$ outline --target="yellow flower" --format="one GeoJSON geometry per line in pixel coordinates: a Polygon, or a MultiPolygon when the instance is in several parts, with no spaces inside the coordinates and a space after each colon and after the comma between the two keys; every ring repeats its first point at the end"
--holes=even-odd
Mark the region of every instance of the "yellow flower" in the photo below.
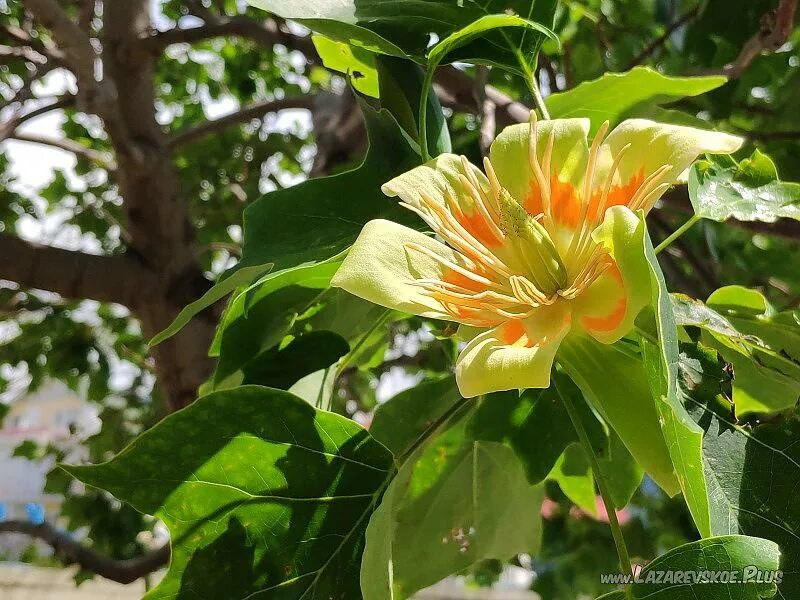
{"type": "Polygon", "coordinates": [[[383,191],[420,216],[439,239],[389,221],[375,220],[367,223],[331,284],[377,304],[409,313],[459,322],[474,334],[458,357],[455,378],[465,398],[498,390],[549,387],[551,366],[564,337],[589,335],[603,343],[612,344],[631,331],[636,316],[650,301],[649,271],[642,245],[642,217],[701,153],[733,153],[741,144],[741,139],[725,134],[637,119],[623,122],[606,137],[608,123],[603,125],[589,145],[589,119],[560,119],[537,122],[533,115],[530,123],[507,127],[493,143],[483,172],[462,157],[445,154],[384,184],[383,191]]]}

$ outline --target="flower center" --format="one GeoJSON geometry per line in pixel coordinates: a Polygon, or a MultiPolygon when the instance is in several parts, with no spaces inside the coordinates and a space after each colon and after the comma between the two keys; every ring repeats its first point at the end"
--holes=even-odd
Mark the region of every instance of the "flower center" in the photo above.
{"type": "Polygon", "coordinates": [[[607,207],[624,202],[633,210],[649,209],[666,188],[658,182],[671,167],[667,165],[621,189],[612,189],[612,181],[630,144],[618,151],[601,187],[595,186],[601,145],[609,126],[608,121],[602,125],[590,146],[581,190],[559,180],[552,165],[554,134],[552,129],[540,160],[538,144],[538,123],[532,111],[530,141],[528,157],[538,195],[536,203],[538,214],[529,214],[530,206],[521,199],[516,199],[500,184],[490,161],[484,158],[485,175],[463,157],[443,194],[444,203],[423,192],[419,203],[403,205],[418,214],[458,255],[451,261],[421,246],[408,245],[408,251],[421,253],[441,264],[443,274],[440,279],[428,279],[415,282],[428,295],[438,300],[449,314],[459,321],[483,327],[511,319],[524,319],[540,307],[575,299],[615,263],[605,247],[593,239],[592,233],[602,221],[607,207]]]}

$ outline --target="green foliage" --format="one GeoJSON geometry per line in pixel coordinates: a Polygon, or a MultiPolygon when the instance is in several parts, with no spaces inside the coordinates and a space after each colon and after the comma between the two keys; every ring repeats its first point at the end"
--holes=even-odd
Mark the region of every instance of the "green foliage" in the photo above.
{"type": "Polygon", "coordinates": [[[246,386],[206,396],[148,431],[110,462],[99,465],[66,467],[71,474],[89,484],[107,489],[140,511],[161,517],[170,529],[172,540],[172,559],[165,579],[149,593],[148,598],[191,598],[200,593],[213,597],[243,597],[253,594],[284,598],[323,594],[359,598],[358,579],[364,527],[392,472],[391,454],[360,427],[346,418],[316,410],[289,393],[256,386],[246,386]]]}
{"type": "Polygon", "coordinates": [[[764,537],[777,543],[781,551],[780,568],[785,575],[779,585],[780,597],[791,598],[800,593],[798,530],[800,526],[797,511],[791,508],[796,505],[794,490],[800,479],[800,453],[796,443],[800,429],[800,423],[796,416],[774,422],[750,426],[737,422],[733,414],[730,396],[730,375],[713,351],[696,347],[686,347],[681,356],[681,384],[685,392],[686,406],[692,417],[704,429],[703,444],[704,466],[707,474],[712,510],[712,531],[714,535],[741,534],[764,537]]]}
{"type": "Polygon", "coordinates": [[[591,117],[593,131],[596,131],[605,120],[609,120],[612,127],[625,118],[651,116],[656,108],[685,98],[702,94],[719,87],[725,83],[726,78],[718,76],[692,77],[670,77],[646,67],[637,67],[625,73],[606,73],[597,79],[584,82],[570,90],[553,94],[545,100],[552,118],[591,117]]]}
{"type": "MultiPolygon", "coordinates": [[[[88,528],[87,546],[122,560],[143,553],[136,534],[153,528],[153,514],[169,526],[174,558],[165,579],[148,597],[403,598],[449,574],[464,572],[475,581],[492,582],[506,562],[521,552],[532,554],[536,589],[547,599],[607,592],[596,573],[616,569],[611,537],[597,510],[595,475],[555,389],[499,393],[465,401],[451,378],[459,343],[448,324],[387,311],[328,286],[363,224],[378,216],[422,228],[421,222],[380,192],[381,183],[419,163],[421,154],[455,151],[479,162],[479,138],[507,124],[503,105],[494,124],[485,111],[494,102],[468,77],[482,78],[513,100],[532,105],[530,84],[541,84],[552,117],[590,117],[592,128],[636,116],[743,134],[750,158],[706,158],[690,170],[689,195],[696,214],[706,220],[656,259],[648,233],[642,228],[642,248],[649,260],[653,305],[627,337],[609,347],[585,338],[565,344],[553,375],[579,409],[617,508],[629,507],[624,533],[643,575],[663,569],[740,569],[748,565],[785,571],[778,598],[800,595],[797,503],[800,352],[798,249],[795,241],[721,222],[798,219],[798,185],[778,179],[800,179],[796,148],[800,91],[800,38],[794,30],[778,52],[762,52],[731,80],[718,74],[760,30],[773,2],[611,0],[478,2],[343,0],[253,0],[274,15],[230,1],[161,3],[159,27],[193,28],[198,17],[223,30],[246,21],[263,25],[276,44],[242,36],[218,36],[171,48],[159,58],[153,76],[160,122],[175,135],[206,122],[208,108],[338,91],[343,81],[320,66],[348,76],[365,118],[370,145],[358,167],[305,181],[314,134],[261,117],[172,149],[182,200],[188,205],[199,260],[211,280],[238,260],[202,298],[188,305],[152,343],[161,342],[231,294],[210,349],[216,368],[202,390],[214,392],[157,424],[165,410],[138,323],[121,308],[67,300],[2,284],[0,314],[5,327],[0,362],[26,371],[33,389],[51,377],[63,380],[98,403],[103,429],[87,441],[90,465],[67,468],[93,487],[83,490],[60,468],[48,474],[47,491],[64,495],[63,524],[71,531],[88,528]],[[424,74],[451,61],[468,83],[463,90],[441,89],[444,111],[424,74]],[[415,386],[382,403],[379,382],[400,370],[415,386]],[[135,374],[123,389],[111,383],[120,362],[135,374]],[[313,31],[314,50],[304,32],[282,19],[293,19],[313,31]],[[544,496],[556,512],[539,518],[544,496]],[[668,295],[669,288],[709,300],[668,295]],[[349,417],[372,423],[367,433],[349,417]]],[[[32,220],[57,219],[105,254],[133,253],[110,140],[91,116],[70,106],[58,132],[98,155],[75,159],[78,179],[60,170],[38,191],[18,184],[9,156],[0,156],[0,232],[26,231],[32,220]]],[[[637,584],[608,598],[762,598],[775,592],[771,584],[678,587],[637,584]]],[[[687,207],[669,198],[650,220],[655,238],[685,220],[687,207]]],[[[2,56],[0,92],[5,103],[31,71],[2,56]]],[[[66,457],[63,447],[25,442],[14,453],[35,460],[66,457]]],[[[27,26],[22,6],[7,3],[0,11],[13,27],[27,26]]],[[[33,37],[48,46],[51,34],[38,27],[33,37]]],[[[103,40],[100,21],[88,25],[103,40]]]]}
{"type": "Polygon", "coordinates": [[[759,600],[775,596],[775,582],[760,580],[754,572],[744,583],[727,583],[711,584],[701,581],[688,583],[675,581],[675,572],[734,571],[743,579],[748,572],[748,567],[764,573],[767,579],[771,577],[770,573],[777,569],[779,554],[776,544],[764,539],[732,535],[708,538],[675,548],[649,563],[638,575],[642,583],[633,584],[628,590],[611,593],[600,598],[607,600],[644,599],[665,600],[683,600],[689,592],[695,598],[699,594],[710,600],[727,600],[734,598],[745,600],[759,600]]]}
{"type": "Polygon", "coordinates": [[[773,222],[780,218],[791,218],[800,220],[800,184],[779,181],[775,164],[768,156],[757,150],[751,156],[738,162],[730,157],[719,157],[697,162],[690,171],[689,194],[696,214],[707,219],[722,221],[732,218],[742,221],[754,221],[773,222]]]}
{"type": "MultiPolygon", "coordinates": [[[[359,46],[374,52],[423,61],[428,46],[429,34],[433,33],[443,39],[487,17],[498,18],[503,12],[520,20],[546,25],[552,22],[555,4],[552,0],[529,2],[514,0],[510,3],[491,0],[483,3],[471,0],[461,3],[444,3],[433,0],[395,5],[376,0],[339,2],[334,0],[311,1],[307,0],[251,0],[251,4],[283,17],[295,20],[334,39],[359,46]]],[[[533,58],[542,38],[527,31],[513,33],[496,32],[476,38],[463,45],[458,53],[450,56],[451,60],[492,64],[505,68],[518,69],[518,54],[533,58]]]]}
{"type": "Polygon", "coordinates": [[[800,396],[800,324],[795,311],[777,312],[758,291],[736,286],[728,286],[715,291],[708,299],[707,304],[686,298],[674,298],[673,303],[680,312],[682,325],[699,327],[703,330],[702,337],[704,343],[718,350],[731,365],[736,375],[733,384],[733,399],[738,417],[756,413],[770,413],[793,407],[800,396]]]}

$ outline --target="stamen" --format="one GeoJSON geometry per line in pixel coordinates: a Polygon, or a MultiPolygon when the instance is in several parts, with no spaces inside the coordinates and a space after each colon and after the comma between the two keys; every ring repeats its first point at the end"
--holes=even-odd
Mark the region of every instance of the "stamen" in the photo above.
{"type": "MultiPolygon", "coordinates": [[[[469,232],[463,227],[449,210],[431,197],[427,196],[426,201],[431,209],[439,216],[445,226],[449,226],[450,230],[443,226],[443,231],[448,232],[450,236],[444,236],[447,241],[466,253],[480,255],[480,261],[491,267],[495,271],[507,277],[511,274],[510,269],[469,232]]],[[[459,206],[448,189],[445,193],[445,197],[452,208],[459,206]]]]}
{"type": "Polygon", "coordinates": [[[576,230],[571,241],[567,254],[569,256],[573,255],[584,235],[587,213],[590,202],[590,195],[593,185],[594,173],[596,169],[596,164],[600,146],[610,125],[609,121],[605,121],[599,129],[591,145],[584,182],[583,196],[581,202],[580,214],[576,230]]]}
{"type": "Polygon", "coordinates": [[[491,287],[497,287],[497,284],[486,278],[460,266],[449,260],[439,255],[433,251],[419,244],[411,242],[412,243],[406,243],[404,247],[408,250],[413,250],[421,253],[448,268],[455,271],[473,281],[491,287]]]}
{"type": "Polygon", "coordinates": [[[634,212],[640,208],[641,200],[646,196],[647,196],[664,174],[672,169],[672,165],[667,164],[662,166],[657,169],[649,176],[645,180],[634,195],[629,204],[629,206],[634,212]]]}
{"type": "Polygon", "coordinates": [[[501,241],[505,238],[505,234],[503,232],[498,226],[495,220],[496,215],[493,217],[489,212],[483,200],[482,195],[471,183],[465,176],[459,174],[459,179],[461,183],[467,190],[473,199],[475,204],[493,235],[501,241]]]}
{"type": "Polygon", "coordinates": [[[614,176],[621,163],[621,161],[627,151],[632,145],[630,142],[622,147],[613,162],[609,173],[606,182],[595,217],[595,221],[599,223],[603,220],[608,196],[612,185],[614,176]]]}
{"type": "Polygon", "coordinates": [[[643,198],[641,199],[640,204],[641,207],[646,213],[650,211],[655,203],[671,186],[669,183],[664,183],[657,186],[643,198]]]}
{"type": "MultiPolygon", "coordinates": [[[[499,203],[499,198],[502,187],[500,184],[493,167],[488,157],[484,157],[483,163],[486,174],[490,184],[492,200],[499,203]]],[[[501,213],[499,205],[493,207],[498,214],[498,216],[501,213]]]]}
{"type": "Polygon", "coordinates": [[[544,210],[545,220],[551,230],[555,231],[555,225],[552,217],[551,206],[551,192],[549,180],[550,174],[545,175],[542,170],[538,160],[537,140],[538,136],[538,120],[535,111],[531,111],[530,116],[529,157],[529,163],[531,168],[538,183],[542,205],[544,210]]]}

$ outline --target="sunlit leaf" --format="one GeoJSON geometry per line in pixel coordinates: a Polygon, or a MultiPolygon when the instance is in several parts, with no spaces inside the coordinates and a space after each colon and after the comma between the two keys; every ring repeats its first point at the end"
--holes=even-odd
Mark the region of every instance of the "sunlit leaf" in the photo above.
{"type": "Polygon", "coordinates": [[[219,598],[294,598],[313,597],[360,598],[358,582],[364,531],[370,514],[392,473],[392,455],[357,424],[344,417],[316,410],[304,401],[286,392],[253,386],[246,386],[206,396],[147,431],[112,461],[100,465],[66,467],[70,473],[90,485],[102,487],[144,513],[157,515],[169,527],[172,541],[171,566],[161,583],[147,595],[147,599],[212,597],[219,598]]]}
{"type": "Polygon", "coordinates": [[[353,46],[346,43],[334,40],[323,35],[316,34],[312,36],[313,43],[325,66],[330,69],[346,74],[351,84],[356,90],[369,96],[377,98],[379,93],[378,75],[376,65],[375,54],[359,46],[353,46]]]}
{"type": "Polygon", "coordinates": [[[636,67],[626,73],[606,73],[597,79],[582,83],[570,90],[553,94],[546,99],[546,104],[550,113],[553,118],[587,117],[591,119],[593,131],[597,130],[604,120],[609,120],[612,127],[625,118],[638,116],[647,117],[654,107],[676,101],[682,98],[699,95],[719,87],[726,82],[726,78],[721,76],[679,77],[666,76],[648,67],[636,67]]]}
{"type": "Polygon", "coordinates": [[[800,482],[800,421],[795,415],[785,420],[748,427],[735,422],[725,388],[730,386],[730,376],[712,352],[686,347],[681,357],[681,381],[688,411],[704,431],[703,450],[710,496],[712,534],[744,534],[766,538],[778,544],[781,551],[781,569],[785,575],[779,585],[779,598],[794,598],[800,594],[800,506],[796,500],[796,490],[800,482]]]}
{"type": "Polygon", "coordinates": [[[721,222],[732,218],[741,221],[756,221],[773,222],[780,218],[791,218],[800,220],[800,184],[780,181],[774,164],[768,156],[756,150],[752,156],[739,162],[728,156],[717,156],[695,163],[689,174],[689,195],[696,214],[701,217],[721,222]]]}
{"type": "Polygon", "coordinates": [[[673,304],[678,310],[680,325],[701,327],[704,342],[718,350],[733,367],[733,397],[737,415],[741,417],[748,414],[780,411],[794,406],[800,397],[800,323],[795,312],[777,312],[758,291],[736,286],[727,286],[714,292],[706,303],[681,297],[673,298],[673,304]]]}

